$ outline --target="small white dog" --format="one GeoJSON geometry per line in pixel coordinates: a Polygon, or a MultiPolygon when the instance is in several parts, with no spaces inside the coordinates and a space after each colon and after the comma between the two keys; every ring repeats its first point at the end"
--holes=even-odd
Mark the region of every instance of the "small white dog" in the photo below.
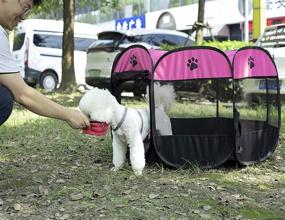
{"type": "MultiPolygon", "coordinates": [[[[79,105],[80,110],[92,120],[109,123],[112,129],[113,143],[113,171],[116,171],[123,167],[125,163],[127,150],[127,146],[129,146],[130,152],[130,160],[132,168],[136,175],[141,175],[145,166],[144,146],[143,141],[146,138],[150,131],[150,117],[149,108],[143,108],[137,109],[125,107],[117,102],[116,98],[107,90],[95,88],[94,89],[87,91],[85,95],[81,98],[79,105]]],[[[170,120],[164,111],[167,111],[175,100],[174,88],[170,85],[166,85],[160,86],[159,84],[155,84],[155,102],[156,128],[162,135],[171,135],[172,133],[170,120]]]]}

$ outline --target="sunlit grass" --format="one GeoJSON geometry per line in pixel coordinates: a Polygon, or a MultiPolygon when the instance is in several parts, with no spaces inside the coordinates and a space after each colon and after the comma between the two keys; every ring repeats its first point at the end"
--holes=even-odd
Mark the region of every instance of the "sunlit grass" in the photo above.
{"type": "Polygon", "coordinates": [[[38,115],[28,111],[29,110],[25,110],[17,108],[12,112],[12,113],[9,119],[5,124],[5,127],[15,127],[23,125],[28,122],[32,122],[33,121],[35,122],[39,120],[40,119],[44,119],[44,118],[38,115]]]}

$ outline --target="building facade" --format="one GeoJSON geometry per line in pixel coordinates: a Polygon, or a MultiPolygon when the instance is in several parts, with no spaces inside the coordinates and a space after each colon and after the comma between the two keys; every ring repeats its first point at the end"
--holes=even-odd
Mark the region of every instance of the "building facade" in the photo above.
{"type": "MultiPolygon", "coordinates": [[[[198,13],[198,0],[157,0],[155,1],[145,0],[127,1],[125,6],[124,3],[120,10],[115,10],[113,9],[108,11],[109,16],[100,16],[101,12],[99,11],[91,12],[84,15],[77,15],[76,20],[92,23],[96,23],[102,30],[126,30],[138,28],[145,28],[149,29],[158,28],[172,29],[187,32],[191,31],[192,26],[197,19],[198,13]],[[98,21],[84,20],[85,16],[96,17],[98,21]]],[[[248,0],[248,13],[246,18],[244,12],[244,0],[206,0],[205,5],[205,9],[204,22],[208,24],[211,29],[204,29],[204,36],[209,37],[214,35],[216,39],[224,40],[228,39],[233,40],[243,40],[244,23],[247,17],[249,23],[248,22],[249,33],[252,33],[252,23],[253,13],[252,0],[248,0]]],[[[285,0],[260,0],[264,2],[266,20],[268,25],[280,23],[285,23],[285,0]]]]}

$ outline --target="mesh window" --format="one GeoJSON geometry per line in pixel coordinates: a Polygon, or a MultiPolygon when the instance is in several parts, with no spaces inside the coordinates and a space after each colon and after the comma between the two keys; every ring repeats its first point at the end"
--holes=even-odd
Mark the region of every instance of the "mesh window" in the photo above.
{"type": "Polygon", "coordinates": [[[235,98],[236,96],[236,109],[239,111],[241,120],[254,120],[258,121],[267,122],[270,126],[278,127],[278,111],[279,101],[277,87],[278,83],[280,84],[277,78],[264,78],[260,79],[248,78],[247,79],[237,80],[235,83],[235,87],[237,88],[235,98]]]}
{"type": "MultiPolygon", "coordinates": [[[[218,118],[233,119],[233,107],[232,100],[233,96],[232,83],[232,79],[195,79],[197,80],[181,81],[176,81],[168,82],[158,81],[154,82],[163,85],[170,85],[174,87],[176,99],[174,103],[170,107],[166,113],[172,122],[172,131],[174,135],[187,134],[207,134],[211,135],[222,132],[218,126],[213,124],[213,126],[210,125],[212,123],[219,122],[218,118]],[[201,120],[200,123],[197,121],[201,120]],[[209,126],[207,124],[209,121],[209,126]]],[[[160,116],[155,115],[156,125],[159,127],[160,116]]],[[[156,92],[154,88],[154,97],[156,96],[156,92]]],[[[156,102],[154,98],[154,106],[156,106],[156,102]]],[[[157,131],[157,135],[160,135],[159,131],[157,131]]]]}

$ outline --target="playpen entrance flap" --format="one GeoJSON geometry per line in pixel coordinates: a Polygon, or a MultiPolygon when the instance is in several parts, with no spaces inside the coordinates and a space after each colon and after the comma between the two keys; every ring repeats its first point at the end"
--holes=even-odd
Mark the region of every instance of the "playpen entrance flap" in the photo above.
{"type": "Polygon", "coordinates": [[[152,83],[169,84],[175,88],[176,98],[176,102],[166,114],[170,117],[172,134],[165,134],[161,131],[160,126],[159,112],[155,111],[156,101],[155,99],[157,92],[155,85],[153,87],[151,109],[153,138],[153,142],[157,153],[162,161],[171,166],[177,168],[189,163],[196,165],[203,168],[209,168],[216,167],[222,164],[230,158],[234,150],[235,144],[235,135],[233,119],[233,109],[231,103],[224,108],[224,103],[232,100],[232,74],[230,62],[227,56],[221,51],[215,48],[209,47],[191,47],[177,49],[166,53],[161,57],[155,66],[152,83]],[[224,97],[228,100],[221,104],[221,93],[229,90],[229,97],[224,97]]]}

